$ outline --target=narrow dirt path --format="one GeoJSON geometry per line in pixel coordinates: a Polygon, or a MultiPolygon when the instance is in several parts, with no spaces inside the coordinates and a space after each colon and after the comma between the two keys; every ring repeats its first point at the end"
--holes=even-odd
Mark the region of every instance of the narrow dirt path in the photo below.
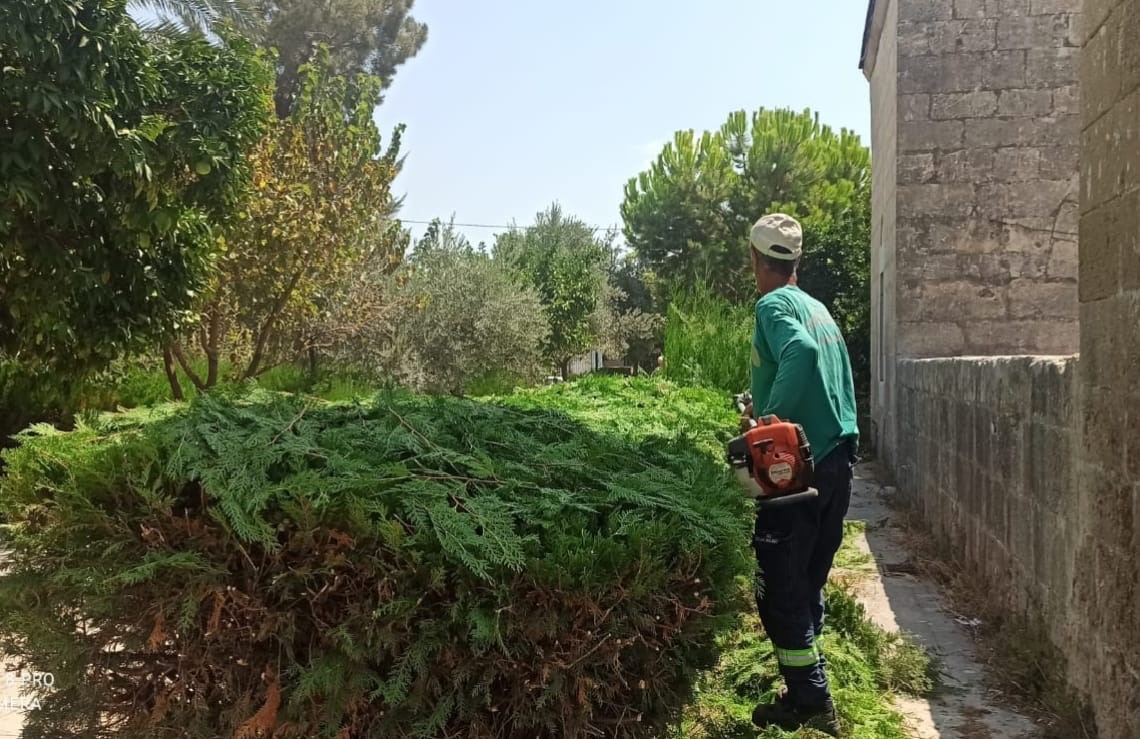
{"type": "Polygon", "coordinates": [[[939,670],[939,683],[933,695],[926,700],[902,697],[896,701],[916,739],[1035,739],[1043,735],[1032,720],[1002,705],[998,696],[986,688],[983,667],[977,658],[973,641],[967,629],[951,611],[936,585],[913,574],[899,528],[892,522],[892,513],[881,497],[882,486],[876,478],[872,467],[862,465],[857,471],[848,520],[864,521],[866,533],[855,544],[874,559],[876,576],[864,579],[856,587],[856,593],[873,621],[886,630],[907,632],[931,654],[939,670]]]}

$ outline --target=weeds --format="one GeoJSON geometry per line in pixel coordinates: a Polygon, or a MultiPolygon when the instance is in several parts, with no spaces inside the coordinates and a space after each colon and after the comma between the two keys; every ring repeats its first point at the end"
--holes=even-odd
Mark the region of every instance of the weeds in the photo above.
{"type": "Polygon", "coordinates": [[[929,536],[926,527],[912,510],[902,509],[900,519],[910,534],[908,544],[918,571],[941,585],[957,611],[973,615],[982,622],[975,634],[984,661],[993,668],[986,671],[989,679],[1023,711],[1036,717],[1043,730],[1043,739],[1097,739],[1096,723],[1090,708],[1067,683],[1064,657],[1053,645],[1041,624],[1024,617],[1011,614],[993,596],[992,589],[975,577],[929,536]]]}
{"type": "Polygon", "coordinates": [[[665,330],[665,375],[678,383],[714,388],[727,392],[738,393],[749,386],[749,357],[754,319],[751,307],[747,305],[737,305],[706,291],[696,291],[675,299],[669,307],[665,330]]]}

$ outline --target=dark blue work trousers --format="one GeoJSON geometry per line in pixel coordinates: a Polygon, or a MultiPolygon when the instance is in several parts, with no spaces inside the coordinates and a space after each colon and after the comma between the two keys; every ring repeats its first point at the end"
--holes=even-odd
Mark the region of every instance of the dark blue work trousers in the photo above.
{"type": "Polygon", "coordinates": [[[756,598],[759,616],[773,645],[790,700],[799,705],[817,706],[830,696],[824,662],[814,640],[823,630],[825,614],[823,589],[843,537],[843,522],[849,507],[855,456],[850,444],[844,443],[816,464],[814,486],[820,492],[817,498],[787,506],[758,509],[753,544],[758,563],[756,598]]]}

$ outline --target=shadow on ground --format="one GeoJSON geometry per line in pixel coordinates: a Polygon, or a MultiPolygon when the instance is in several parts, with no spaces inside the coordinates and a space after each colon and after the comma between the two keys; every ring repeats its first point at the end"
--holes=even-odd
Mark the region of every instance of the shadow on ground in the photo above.
{"type": "Polygon", "coordinates": [[[881,494],[882,487],[874,465],[865,465],[857,468],[849,520],[864,522],[866,534],[858,546],[872,556],[877,573],[859,584],[856,589],[871,619],[884,629],[908,633],[931,654],[938,670],[938,684],[933,694],[924,700],[900,696],[897,702],[917,739],[1037,739],[1044,734],[1032,720],[1003,705],[1001,696],[986,687],[985,669],[978,659],[967,618],[953,613],[936,585],[918,575],[903,544],[902,534],[881,494]]]}

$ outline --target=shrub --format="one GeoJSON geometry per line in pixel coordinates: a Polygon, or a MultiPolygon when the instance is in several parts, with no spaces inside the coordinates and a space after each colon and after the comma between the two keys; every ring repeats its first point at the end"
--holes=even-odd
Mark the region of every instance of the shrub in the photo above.
{"type": "Polygon", "coordinates": [[[665,329],[665,373],[668,378],[679,383],[694,384],[733,393],[741,392],[750,386],[749,359],[754,319],[752,307],[739,305],[705,291],[697,290],[677,297],[669,305],[665,329]]]}
{"type": "Polygon", "coordinates": [[[535,382],[546,367],[541,348],[551,332],[537,290],[522,285],[520,276],[502,262],[474,249],[452,225],[436,221],[416,246],[412,259],[412,273],[400,293],[417,306],[402,313],[396,320],[397,345],[404,350],[395,354],[397,380],[420,391],[458,394],[487,389],[489,370],[502,381],[535,382]]]}
{"type": "Polygon", "coordinates": [[[678,390],[667,383],[604,378],[491,403],[387,394],[365,403],[331,404],[308,397],[256,393],[226,398],[223,389],[181,405],[106,417],[67,434],[37,428],[6,454],[11,473],[0,485],[0,513],[9,520],[10,567],[0,578],[0,648],[32,669],[54,673],[57,683],[29,716],[29,730],[43,737],[252,737],[271,730],[274,737],[653,736],[678,715],[698,669],[714,663],[716,634],[730,619],[746,564],[746,507],[722,465],[709,453],[731,429],[732,414],[714,393],[678,390]]]}

